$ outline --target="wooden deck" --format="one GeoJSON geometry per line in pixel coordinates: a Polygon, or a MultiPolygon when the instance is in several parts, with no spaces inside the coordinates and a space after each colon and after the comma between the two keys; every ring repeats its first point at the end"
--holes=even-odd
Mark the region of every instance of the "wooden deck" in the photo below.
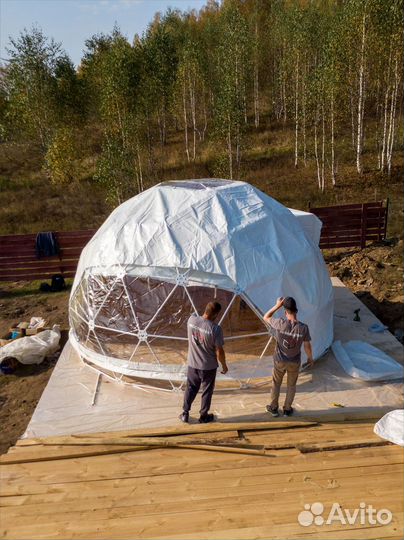
{"type": "Polygon", "coordinates": [[[373,433],[374,420],[351,421],[346,416],[344,422],[312,423],[303,418],[254,424],[217,424],[206,426],[197,425],[30,440],[22,440],[1,458],[1,504],[0,537],[8,539],[128,539],[143,538],[186,539],[317,538],[344,539],[403,538],[403,449],[382,440],[373,433]],[[337,523],[303,526],[298,523],[298,516],[305,506],[317,502],[324,504],[323,517],[327,517],[333,503],[339,503],[343,509],[355,510],[363,502],[379,510],[386,508],[392,512],[394,519],[387,525],[365,523],[345,524],[337,523]]]}

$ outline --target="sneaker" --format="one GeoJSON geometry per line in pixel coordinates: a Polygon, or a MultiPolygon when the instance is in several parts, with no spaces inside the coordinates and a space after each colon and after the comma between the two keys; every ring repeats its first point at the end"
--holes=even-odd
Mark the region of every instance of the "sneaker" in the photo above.
{"type": "Polygon", "coordinates": [[[284,415],[290,417],[288,416],[292,416],[294,412],[294,409],[292,407],[289,409],[284,409],[283,412],[284,415]]]}
{"type": "Polygon", "coordinates": [[[268,412],[274,417],[279,417],[279,412],[278,408],[274,408],[274,409],[269,405],[267,405],[266,408],[267,412],[268,412]]]}
{"type": "Polygon", "coordinates": [[[214,414],[207,414],[203,416],[200,416],[199,421],[199,423],[209,423],[214,421],[215,419],[214,414]]]}
{"type": "Polygon", "coordinates": [[[189,421],[189,414],[188,412],[184,412],[179,415],[179,420],[183,422],[184,423],[188,423],[189,421]]]}

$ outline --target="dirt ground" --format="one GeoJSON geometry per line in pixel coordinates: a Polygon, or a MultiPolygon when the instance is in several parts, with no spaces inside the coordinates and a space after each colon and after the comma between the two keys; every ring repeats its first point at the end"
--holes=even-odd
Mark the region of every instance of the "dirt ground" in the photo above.
{"type": "MultiPolygon", "coordinates": [[[[42,393],[48,381],[58,357],[57,355],[45,360],[39,365],[21,366],[15,374],[6,376],[0,373],[0,423],[1,427],[0,442],[0,453],[4,453],[24,432],[42,393]]],[[[20,321],[29,321],[32,316],[41,316],[46,320],[49,326],[59,324],[62,331],[61,346],[67,341],[68,317],[68,299],[69,291],[44,294],[39,292],[39,281],[28,284],[15,283],[0,285],[0,336],[5,335],[10,327],[20,321]]]]}
{"type": "MultiPolygon", "coordinates": [[[[363,250],[355,249],[351,251],[329,251],[324,254],[331,275],[339,277],[376,315],[402,342],[404,330],[404,298],[402,285],[403,263],[403,240],[393,241],[388,245],[373,245],[363,250]]],[[[0,438],[0,453],[5,452],[24,432],[43,390],[47,383],[57,359],[57,355],[51,359],[47,359],[38,366],[21,366],[16,374],[7,376],[0,374],[0,424],[2,428],[0,438]]],[[[13,323],[23,320],[29,320],[31,316],[43,316],[49,325],[60,324],[62,331],[62,347],[67,339],[68,321],[68,300],[69,290],[59,293],[39,293],[39,282],[28,284],[3,284],[0,288],[0,336],[4,335],[13,323]]]]}

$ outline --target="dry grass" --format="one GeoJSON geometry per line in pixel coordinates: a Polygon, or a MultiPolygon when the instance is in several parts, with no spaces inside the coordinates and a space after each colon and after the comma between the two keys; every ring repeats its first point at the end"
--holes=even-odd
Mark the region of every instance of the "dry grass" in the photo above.
{"type": "MultiPolygon", "coordinates": [[[[364,156],[365,173],[359,178],[352,160],[351,142],[348,133],[339,134],[337,155],[338,165],[337,188],[331,186],[328,163],[326,168],[327,180],[326,192],[322,193],[317,186],[316,169],[309,140],[307,166],[300,160],[298,168],[294,168],[294,135],[293,126],[271,123],[258,129],[250,128],[246,134],[240,178],[252,183],[284,204],[295,208],[308,209],[309,203],[313,206],[367,201],[389,197],[391,205],[389,225],[389,235],[402,236],[403,204],[401,181],[403,166],[403,156],[396,151],[393,174],[390,179],[375,172],[376,154],[368,149],[364,156]]],[[[78,181],[70,186],[61,187],[50,184],[42,167],[40,150],[29,144],[0,144],[0,190],[2,202],[0,212],[0,234],[10,234],[51,230],[71,230],[98,227],[110,212],[112,208],[106,203],[104,191],[92,180],[100,147],[100,132],[83,130],[80,143],[81,151],[78,181]]],[[[167,144],[162,151],[159,147],[155,147],[155,162],[163,168],[145,183],[147,187],[164,180],[209,177],[222,175],[225,158],[221,157],[218,144],[206,142],[198,147],[197,161],[187,162],[184,150],[183,132],[170,132],[167,144]]],[[[367,148],[376,148],[370,137],[367,141],[367,148]]]]}

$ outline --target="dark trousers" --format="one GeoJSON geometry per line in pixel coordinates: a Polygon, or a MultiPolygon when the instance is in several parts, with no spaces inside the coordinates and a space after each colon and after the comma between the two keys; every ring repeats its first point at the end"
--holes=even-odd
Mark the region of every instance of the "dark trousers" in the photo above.
{"type": "Polygon", "coordinates": [[[190,367],[188,367],[187,376],[187,384],[184,397],[183,411],[188,412],[190,411],[192,404],[196,397],[200,388],[202,388],[201,403],[200,416],[205,416],[208,412],[210,408],[213,393],[215,385],[215,381],[217,369],[205,370],[201,370],[190,367]]]}

